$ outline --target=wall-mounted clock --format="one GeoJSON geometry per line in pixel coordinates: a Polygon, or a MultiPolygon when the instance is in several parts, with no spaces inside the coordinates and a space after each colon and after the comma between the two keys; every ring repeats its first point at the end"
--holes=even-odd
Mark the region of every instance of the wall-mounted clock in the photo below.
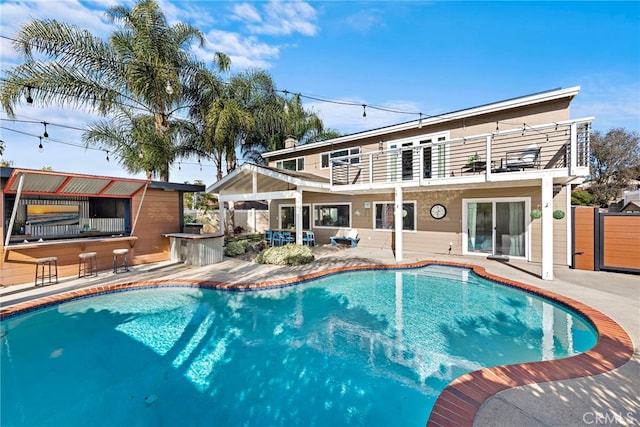
{"type": "Polygon", "coordinates": [[[447,212],[445,206],[441,204],[435,204],[431,207],[430,212],[431,216],[435,219],[441,219],[445,217],[447,212]]]}

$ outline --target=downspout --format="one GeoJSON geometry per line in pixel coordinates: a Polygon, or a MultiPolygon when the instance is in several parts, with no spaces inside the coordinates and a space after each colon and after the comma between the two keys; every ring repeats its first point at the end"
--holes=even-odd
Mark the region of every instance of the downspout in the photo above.
{"type": "Polygon", "coordinates": [[[133,236],[134,234],[135,229],[143,203],[146,193],[148,185],[148,183],[146,183],[144,188],[141,200],[136,214],[130,235],[133,236]]]}
{"type": "Polygon", "coordinates": [[[9,244],[12,232],[12,231],[16,216],[24,180],[24,174],[20,173],[18,187],[11,216],[3,249],[3,260],[6,255],[7,248],[9,244]]]}

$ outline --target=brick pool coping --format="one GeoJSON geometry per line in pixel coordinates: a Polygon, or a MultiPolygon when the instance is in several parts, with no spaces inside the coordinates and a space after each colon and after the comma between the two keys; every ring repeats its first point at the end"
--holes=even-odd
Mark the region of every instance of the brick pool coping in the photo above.
{"type": "Polygon", "coordinates": [[[249,283],[185,279],[164,279],[128,282],[92,287],[39,298],[0,309],[0,321],[45,307],[100,294],[132,290],[149,287],[174,286],[190,286],[233,291],[247,291],[291,286],[330,275],[353,271],[419,268],[436,264],[470,269],[478,275],[492,281],[543,297],[583,315],[597,331],[598,339],[595,346],[587,352],[563,359],[497,366],[468,373],[452,381],[439,395],[432,409],[427,426],[472,426],[474,418],[483,403],[498,392],[523,385],[591,376],[608,372],[628,362],[633,354],[633,344],[625,330],[610,318],[597,310],[570,298],[526,284],[488,273],[484,268],[470,264],[426,260],[413,263],[349,266],[320,271],[284,279],[249,283]]]}

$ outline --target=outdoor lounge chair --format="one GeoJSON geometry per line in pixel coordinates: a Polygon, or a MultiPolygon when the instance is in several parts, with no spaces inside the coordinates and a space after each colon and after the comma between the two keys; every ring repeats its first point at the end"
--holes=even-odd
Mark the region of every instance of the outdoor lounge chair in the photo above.
{"type": "Polygon", "coordinates": [[[349,242],[352,247],[356,247],[360,239],[358,236],[358,232],[357,229],[348,229],[340,228],[336,234],[336,235],[330,237],[330,241],[332,246],[336,246],[339,241],[349,242]]]}
{"type": "Polygon", "coordinates": [[[538,169],[540,166],[540,155],[541,149],[534,144],[521,151],[512,151],[506,152],[505,157],[501,161],[501,166],[499,171],[511,171],[524,170],[528,168],[534,168],[538,169]]]}

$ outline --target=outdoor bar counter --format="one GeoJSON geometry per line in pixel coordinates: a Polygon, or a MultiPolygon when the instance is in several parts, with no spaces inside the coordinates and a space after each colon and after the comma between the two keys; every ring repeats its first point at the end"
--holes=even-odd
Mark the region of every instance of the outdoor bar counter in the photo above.
{"type": "Polygon", "coordinates": [[[169,233],[162,236],[170,238],[170,245],[171,261],[180,262],[196,266],[202,266],[222,262],[223,258],[224,234],[201,234],[179,233],[169,233]]]}
{"type": "Polygon", "coordinates": [[[116,235],[112,237],[92,237],[53,239],[41,241],[35,240],[24,243],[13,243],[3,247],[3,265],[1,283],[6,284],[5,278],[11,277],[12,282],[25,283],[33,281],[35,269],[35,260],[39,258],[58,257],[58,273],[59,277],[73,276],[78,274],[79,254],[86,252],[97,252],[97,270],[110,270],[113,266],[113,249],[130,249],[130,260],[133,259],[133,249],[138,237],[116,235]]]}

